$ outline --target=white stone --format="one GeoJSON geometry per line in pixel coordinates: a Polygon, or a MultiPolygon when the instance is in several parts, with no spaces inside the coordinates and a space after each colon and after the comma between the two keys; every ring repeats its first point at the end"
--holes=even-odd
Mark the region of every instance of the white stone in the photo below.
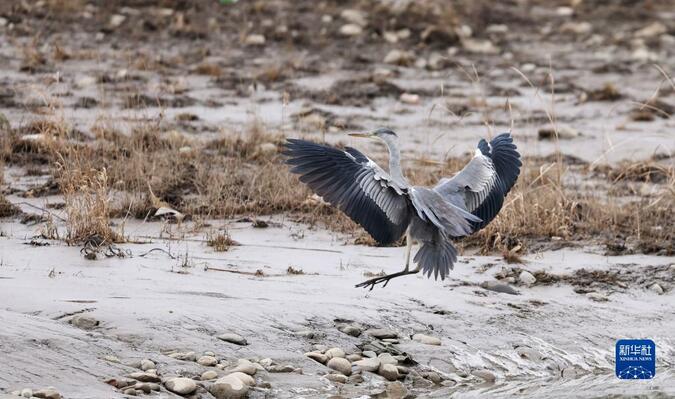
{"type": "Polygon", "coordinates": [[[398,379],[399,375],[397,367],[393,364],[381,364],[380,368],[379,369],[379,374],[386,379],[390,381],[395,381],[398,379]]]}
{"type": "Polygon", "coordinates": [[[430,336],[425,334],[417,333],[419,334],[414,334],[412,337],[413,340],[419,342],[423,344],[430,345],[440,346],[442,343],[440,339],[436,337],[430,336]]]}
{"type": "Polygon", "coordinates": [[[536,281],[536,279],[533,274],[528,271],[524,270],[519,274],[519,278],[520,282],[527,286],[529,286],[533,285],[536,281]]]}
{"type": "Polygon", "coordinates": [[[351,375],[351,364],[347,359],[343,358],[336,357],[329,360],[327,364],[328,367],[341,373],[347,376],[351,375]]]}
{"type": "Polygon", "coordinates": [[[346,24],[342,26],[341,26],[339,31],[341,35],[348,36],[357,36],[361,34],[363,30],[361,26],[354,24],[346,24]]]}
{"type": "Polygon", "coordinates": [[[235,372],[227,375],[233,376],[241,381],[246,385],[250,387],[256,385],[255,379],[249,375],[241,372],[235,372]]]}
{"type": "Polygon", "coordinates": [[[378,358],[381,364],[389,364],[394,365],[394,366],[398,364],[398,362],[391,354],[387,353],[382,353],[378,355],[378,358]]]}
{"type": "Polygon", "coordinates": [[[200,380],[204,381],[218,378],[218,375],[216,371],[211,370],[207,370],[200,376],[200,380]]]}
{"type": "Polygon", "coordinates": [[[264,35],[260,34],[250,34],[245,38],[244,42],[246,45],[253,46],[261,46],[265,44],[266,43],[266,39],[264,35]]]}
{"type": "Polygon", "coordinates": [[[196,390],[197,386],[194,380],[189,378],[181,377],[173,378],[166,381],[164,385],[170,391],[182,395],[186,395],[190,394],[196,390]]]}
{"type": "Polygon", "coordinates": [[[412,54],[406,51],[398,50],[395,49],[388,52],[383,61],[385,63],[399,65],[406,64],[410,62],[414,57],[412,54]]]}
{"type": "Polygon", "coordinates": [[[216,358],[212,356],[201,356],[197,361],[197,363],[203,366],[211,367],[216,365],[218,362],[216,358]]]}
{"type": "MultiPolygon", "coordinates": [[[[240,335],[235,333],[226,333],[219,335],[217,338],[226,342],[233,343],[239,345],[247,345],[247,340],[240,335]]],[[[276,145],[273,150],[276,151],[276,145]]]]}
{"type": "Polygon", "coordinates": [[[327,362],[328,358],[327,356],[319,352],[308,352],[304,355],[320,363],[324,364],[327,362]]]}
{"type": "Polygon", "coordinates": [[[371,372],[375,372],[379,369],[380,365],[380,360],[377,358],[367,358],[354,362],[355,366],[362,370],[371,372]]]}
{"type": "Polygon", "coordinates": [[[340,13],[341,18],[345,20],[350,23],[358,25],[363,27],[367,25],[367,20],[366,15],[362,12],[358,10],[350,9],[345,9],[340,13]]]}
{"type": "Polygon", "coordinates": [[[667,33],[668,29],[662,22],[656,21],[642,28],[635,32],[635,37],[642,38],[650,38],[661,35],[667,33]]]}
{"type": "Polygon", "coordinates": [[[209,387],[209,392],[217,399],[237,399],[245,397],[248,390],[249,390],[249,386],[245,384],[235,376],[231,375],[228,375],[217,380],[209,387]]]}
{"type": "Polygon", "coordinates": [[[328,359],[334,358],[336,357],[340,358],[344,358],[346,355],[344,351],[340,348],[335,347],[335,348],[328,349],[325,353],[328,359]]]}
{"type": "Polygon", "coordinates": [[[494,45],[491,41],[483,39],[484,40],[478,39],[467,38],[462,40],[462,44],[463,48],[469,52],[479,54],[498,54],[500,51],[500,49],[494,45]]]}
{"type": "Polygon", "coordinates": [[[400,97],[400,101],[407,104],[416,105],[414,104],[419,104],[420,100],[420,99],[419,95],[410,93],[402,93],[400,97]]]}
{"type": "Polygon", "coordinates": [[[648,288],[655,293],[660,295],[664,293],[664,292],[663,288],[657,283],[654,283],[648,288]]]}

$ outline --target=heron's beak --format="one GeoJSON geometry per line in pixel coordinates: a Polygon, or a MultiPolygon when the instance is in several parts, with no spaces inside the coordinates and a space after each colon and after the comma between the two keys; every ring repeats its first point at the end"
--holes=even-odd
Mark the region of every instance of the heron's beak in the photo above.
{"type": "Polygon", "coordinates": [[[348,135],[353,137],[368,138],[373,136],[373,133],[371,132],[368,132],[364,133],[348,133],[348,135]]]}

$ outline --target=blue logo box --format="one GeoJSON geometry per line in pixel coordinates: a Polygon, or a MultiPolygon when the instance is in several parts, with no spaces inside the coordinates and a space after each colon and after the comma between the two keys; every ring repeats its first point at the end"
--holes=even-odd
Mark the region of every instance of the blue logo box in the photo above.
{"type": "Polygon", "coordinates": [[[647,339],[621,339],[616,342],[615,355],[616,363],[615,372],[617,377],[621,379],[650,379],[654,377],[656,373],[656,346],[653,340],[647,339]]]}

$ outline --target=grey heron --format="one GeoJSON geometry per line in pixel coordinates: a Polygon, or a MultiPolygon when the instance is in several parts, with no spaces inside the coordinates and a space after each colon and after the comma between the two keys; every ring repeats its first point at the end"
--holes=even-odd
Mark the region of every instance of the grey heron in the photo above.
{"type": "Polygon", "coordinates": [[[450,240],[475,233],[493,220],[501,209],[505,198],[517,180],[521,166],[520,155],[510,133],[500,134],[489,142],[483,139],[479,141],[474,157],[454,177],[441,179],[433,188],[410,185],[402,172],[400,148],[397,134],[388,128],[380,128],[367,133],[351,133],[350,136],[374,138],[384,141],[389,153],[389,169],[387,173],[372,160],[356,149],[349,147],[342,149],[298,139],[287,139],[285,146],[286,163],[292,165],[291,172],[300,175],[299,179],[323,199],[339,209],[360,225],[381,245],[394,243],[406,234],[406,256],[404,269],[400,272],[373,278],[356,285],[372,289],[378,284],[387,285],[392,278],[421,272],[430,277],[445,279],[457,259],[458,252],[450,240]],[[414,258],[415,268],[410,268],[411,251],[414,241],[422,244],[414,258]]]}

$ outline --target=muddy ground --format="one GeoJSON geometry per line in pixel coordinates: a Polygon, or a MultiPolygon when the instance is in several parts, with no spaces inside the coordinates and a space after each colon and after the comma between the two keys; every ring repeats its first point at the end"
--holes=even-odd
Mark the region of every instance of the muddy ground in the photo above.
{"type": "MultiPolygon", "coordinates": [[[[193,397],[211,398],[212,380],[199,381],[207,369],[222,377],[242,359],[254,361],[256,385],[247,392],[251,398],[406,397],[667,397],[674,396],[675,314],[672,222],[639,227],[664,232],[655,250],[626,250],[621,240],[569,243],[557,236],[530,237],[528,251],[517,256],[483,255],[467,247],[449,280],[439,282],[417,276],[393,281],[387,288],[366,292],[352,286],[377,273],[399,271],[405,249],[355,245],[354,235],[325,230],[285,214],[243,214],[227,220],[202,217],[179,224],[152,218],[114,218],[115,226],[124,226],[125,242],[90,250],[85,243],[62,240],[66,226],[62,192],[52,177],[54,166],[34,152],[12,149],[3,161],[2,194],[22,212],[0,219],[0,395],[27,388],[36,390],[52,386],[65,398],[128,397],[131,393],[123,382],[147,358],[158,371],[143,378],[161,385],[137,387],[136,394],[177,398],[165,387],[166,380],[183,375],[199,382],[193,397]],[[345,380],[304,353],[336,347],[351,355],[373,350],[398,356],[400,385],[372,372],[356,373],[345,380]],[[657,344],[657,377],[651,381],[625,382],[614,377],[614,342],[620,338],[652,338],[657,344]],[[207,244],[215,232],[227,232],[238,244],[221,253],[207,244]],[[245,347],[216,339],[222,333],[235,332],[247,340],[245,347]],[[387,342],[366,332],[373,328],[391,329],[396,337],[387,342]],[[410,339],[418,332],[440,339],[440,347],[410,339]],[[202,365],[195,361],[209,351],[219,365],[202,365]]],[[[671,1],[473,2],[348,1],[294,2],[289,1],[181,2],[49,0],[0,4],[0,134],[45,135],[34,121],[56,121],[68,127],[68,141],[85,145],[112,130],[127,134],[139,126],[156,126],[163,134],[205,140],[248,135],[253,124],[279,135],[350,144],[382,159],[382,146],[348,139],[344,132],[386,125],[399,133],[409,168],[417,161],[438,162],[472,152],[478,139],[511,129],[523,155],[534,158],[558,157],[569,171],[570,185],[586,191],[617,184],[617,179],[597,181],[597,170],[640,161],[672,173],[675,142],[675,9],[671,1]]],[[[665,172],[622,185],[620,202],[649,196],[656,207],[673,200],[672,175],[665,172]]]]}

